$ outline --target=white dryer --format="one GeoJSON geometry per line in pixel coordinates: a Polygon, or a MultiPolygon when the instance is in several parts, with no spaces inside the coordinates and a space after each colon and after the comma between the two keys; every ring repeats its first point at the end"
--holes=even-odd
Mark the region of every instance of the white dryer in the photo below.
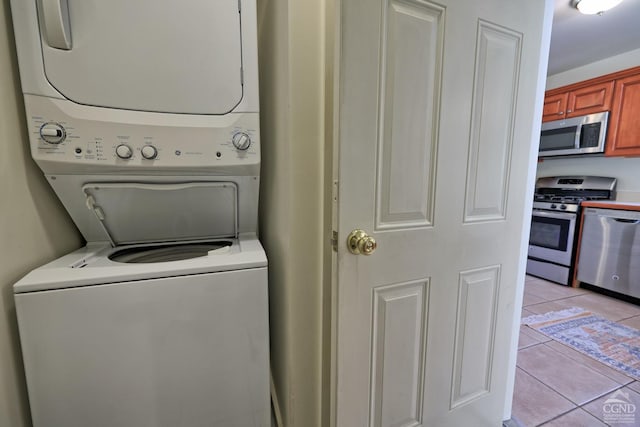
{"type": "Polygon", "coordinates": [[[87,242],[87,246],[32,271],[13,287],[34,427],[138,426],[270,426],[267,259],[256,236],[260,166],[260,153],[255,0],[190,0],[182,3],[165,0],[11,0],[12,11],[32,155],[87,242]]]}

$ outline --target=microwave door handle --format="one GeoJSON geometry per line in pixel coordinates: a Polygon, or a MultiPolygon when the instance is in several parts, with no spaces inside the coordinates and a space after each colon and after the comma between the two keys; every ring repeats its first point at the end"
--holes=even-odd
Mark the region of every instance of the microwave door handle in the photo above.
{"type": "Polygon", "coordinates": [[[54,48],[65,50],[71,50],[72,44],[69,15],[68,0],[41,0],[42,12],[45,37],[48,45],[54,48]]]}
{"type": "Polygon", "coordinates": [[[579,123],[576,127],[576,133],[574,143],[574,148],[576,149],[580,149],[581,147],[581,137],[583,125],[585,123],[579,123]]]}

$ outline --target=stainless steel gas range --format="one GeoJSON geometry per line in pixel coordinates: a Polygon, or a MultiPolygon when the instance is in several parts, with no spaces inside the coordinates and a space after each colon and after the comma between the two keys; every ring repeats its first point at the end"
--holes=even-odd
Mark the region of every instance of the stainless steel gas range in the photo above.
{"type": "Polygon", "coordinates": [[[569,285],[573,275],[574,263],[574,255],[576,249],[580,215],[580,202],[587,200],[615,200],[616,179],[608,177],[582,176],[561,176],[540,178],[536,181],[526,273],[564,285],[569,285]]]}

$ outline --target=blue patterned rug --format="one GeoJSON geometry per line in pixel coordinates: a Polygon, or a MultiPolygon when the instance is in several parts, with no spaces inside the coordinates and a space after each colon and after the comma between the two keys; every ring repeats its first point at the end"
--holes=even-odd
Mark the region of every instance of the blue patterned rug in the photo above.
{"type": "Polygon", "coordinates": [[[580,308],[573,307],[565,310],[538,315],[533,315],[522,319],[522,323],[546,335],[622,372],[640,381],[640,331],[608,320],[580,308]]]}

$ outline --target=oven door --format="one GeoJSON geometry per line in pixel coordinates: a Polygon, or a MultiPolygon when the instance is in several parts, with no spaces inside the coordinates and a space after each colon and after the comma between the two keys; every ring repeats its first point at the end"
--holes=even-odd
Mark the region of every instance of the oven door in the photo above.
{"type": "Polygon", "coordinates": [[[528,256],[558,264],[570,266],[572,261],[573,246],[577,215],[574,213],[549,211],[533,209],[528,256]]]}

